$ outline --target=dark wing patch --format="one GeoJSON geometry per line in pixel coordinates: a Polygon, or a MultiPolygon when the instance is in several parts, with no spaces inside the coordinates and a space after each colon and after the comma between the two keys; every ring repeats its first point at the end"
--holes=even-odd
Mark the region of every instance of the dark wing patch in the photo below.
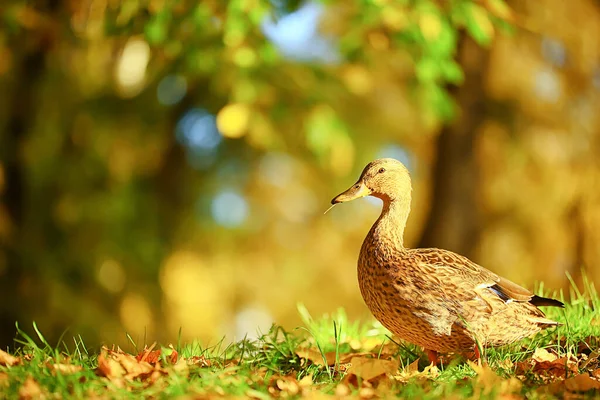
{"type": "Polygon", "coordinates": [[[508,294],[503,291],[501,287],[497,284],[494,285],[487,288],[491,290],[491,291],[495,293],[498,297],[504,301],[505,303],[512,299],[508,294]]]}
{"type": "Polygon", "coordinates": [[[544,306],[557,307],[564,308],[564,304],[560,301],[554,299],[546,298],[540,296],[534,295],[529,302],[536,306],[544,306]]]}

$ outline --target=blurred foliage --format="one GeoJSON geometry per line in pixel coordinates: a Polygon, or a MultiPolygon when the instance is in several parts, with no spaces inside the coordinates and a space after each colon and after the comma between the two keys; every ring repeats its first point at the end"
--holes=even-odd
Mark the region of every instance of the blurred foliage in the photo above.
{"type": "MultiPolygon", "coordinates": [[[[428,186],[435,176],[436,143],[443,125],[477,113],[474,109],[457,110],[462,98],[456,91],[477,88],[486,94],[485,122],[477,126],[469,153],[481,174],[481,191],[476,194],[483,216],[476,261],[525,283],[542,278],[559,287],[563,270],[591,266],[600,255],[592,249],[599,198],[590,190],[598,176],[592,155],[597,148],[597,90],[598,36],[585,35],[573,20],[595,33],[600,20],[593,1],[578,0],[567,10],[557,0],[514,5],[515,12],[501,0],[470,1],[384,0],[305,2],[246,0],[219,1],[87,0],[79,2],[6,0],[0,8],[0,214],[1,344],[9,344],[14,321],[36,321],[56,338],[68,325],[93,340],[125,341],[124,333],[173,340],[181,326],[185,338],[211,339],[225,333],[240,335],[274,319],[288,325],[297,321],[295,302],[302,301],[317,312],[347,305],[352,315],[367,315],[356,288],[354,269],[358,247],[378,210],[363,203],[321,217],[329,199],[350,183],[364,163],[384,153],[406,158],[415,175],[415,201],[407,242],[417,243],[430,205],[445,198],[432,196],[428,186]],[[319,27],[283,31],[291,16],[317,12],[319,27]],[[486,70],[481,81],[467,82],[466,68],[486,70]],[[569,54],[568,65],[552,65],[560,50],[569,54]],[[485,66],[470,62],[477,51],[489,59],[485,66]],[[206,123],[213,127],[199,138],[197,128],[206,123]],[[297,41],[294,49],[285,48],[283,38],[297,41]]],[[[460,161],[444,167],[460,171],[460,161]]]]}

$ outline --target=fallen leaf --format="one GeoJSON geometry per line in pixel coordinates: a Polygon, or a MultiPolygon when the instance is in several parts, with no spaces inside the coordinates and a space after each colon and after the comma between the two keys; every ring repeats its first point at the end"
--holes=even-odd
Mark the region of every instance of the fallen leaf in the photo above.
{"type": "Polygon", "coordinates": [[[322,353],[316,350],[312,349],[300,349],[296,351],[296,355],[301,358],[309,360],[316,365],[325,366],[334,365],[336,361],[336,352],[329,352],[325,353],[325,360],[323,357],[322,353]]]}
{"type": "Polygon", "coordinates": [[[69,364],[59,363],[55,363],[57,364],[52,364],[51,368],[55,371],[60,373],[64,375],[67,375],[82,371],[84,369],[79,365],[69,364]]]}
{"type": "Polygon", "coordinates": [[[346,385],[342,383],[341,383],[337,385],[335,391],[335,396],[338,397],[344,397],[349,395],[351,391],[350,392],[350,388],[346,385]]]}
{"type": "Polygon", "coordinates": [[[552,353],[547,350],[543,348],[537,348],[534,353],[532,357],[533,360],[537,362],[550,362],[555,361],[558,357],[556,354],[552,353]]]}
{"type": "Polygon", "coordinates": [[[211,361],[205,358],[205,356],[191,356],[193,357],[184,358],[184,360],[188,365],[192,365],[202,367],[209,367],[213,364],[212,363],[211,361]]]}
{"type": "Polygon", "coordinates": [[[310,375],[308,375],[302,378],[298,383],[300,387],[309,387],[313,385],[313,379],[312,374],[310,375]]]}
{"type": "Polygon", "coordinates": [[[300,388],[297,381],[293,378],[289,377],[285,377],[281,379],[278,379],[276,384],[280,391],[285,392],[290,395],[294,396],[298,394],[300,390],[300,388]]]}
{"type": "Polygon", "coordinates": [[[404,370],[406,372],[410,374],[413,373],[418,373],[418,367],[419,369],[418,363],[419,365],[420,358],[417,358],[417,359],[407,366],[404,370]]]}
{"type": "Polygon", "coordinates": [[[143,361],[147,362],[151,364],[156,364],[160,362],[161,349],[153,350],[156,345],[156,342],[149,347],[145,347],[136,357],[137,362],[143,361]]]}
{"type": "Polygon", "coordinates": [[[398,371],[399,363],[395,360],[385,360],[373,358],[361,357],[355,357],[351,359],[351,366],[347,372],[350,375],[355,375],[366,381],[369,381],[379,376],[386,374],[393,374],[398,371]]]}
{"type": "Polygon", "coordinates": [[[471,361],[467,361],[470,367],[476,372],[477,376],[475,380],[475,386],[481,389],[483,395],[488,395],[494,392],[498,395],[511,395],[520,392],[522,384],[515,376],[508,379],[501,378],[494,370],[492,370],[488,364],[480,365],[471,361]]]}
{"type": "Polygon", "coordinates": [[[376,393],[375,389],[368,387],[364,387],[360,389],[358,394],[361,399],[369,399],[374,397],[377,395],[377,391],[376,393]]]}
{"type": "Polygon", "coordinates": [[[597,362],[600,356],[600,350],[595,350],[591,352],[585,361],[581,366],[582,367],[579,368],[584,369],[589,365],[592,363],[597,362]]]}
{"type": "Polygon", "coordinates": [[[592,378],[589,374],[583,373],[567,379],[563,382],[566,389],[572,392],[585,392],[596,389],[600,389],[600,382],[596,379],[592,378]]]}
{"type": "Polygon", "coordinates": [[[546,382],[558,379],[562,379],[569,374],[578,374],[577,360],[572,357],[562,357],[556,359],[553,361],[542,361],[540,362],[536,361],[532,358],[516,364],[516,375],[524,375],[527,373],[533,373],[545,380],[546,382]]]}
{"type": "Polygon", "coordinates": [[[19,357],[15,357],[9,354],[2,350],[0,350],[0,365],[3,366],[13,366],[21,363],[21,359],[19,357]]]}
{"type": "Polygon", "coordinates": [[[143,361],[137,361],[136,358],[131,355],[123,353],[114,353],[113,355],[118,362],[119,362],[126,372],[125,378],[131,380],[135,379],[143,375],[151,373],[155,368],[147,362],[143,361]]]}
{"type": "Polygon", "coordinates": [[[21,400],[36,399],[44,399],[47,397],[43,393],[41,388],[37,381],[35,381],[30,375],[25,381],[19,390],[19,397],[21,400]]]}
{"type": "Polygon", "coordinates": [[[111,380],[115,380],[123,377],[126,372],[119,362],[109,356],[105,348],[104,347],[101,353],[98,358],[98,366],[96,372],[99,376],[105,377],[111,380]]]}
{"type": "Polygon", "coordinates": [[[172,351],[170,355],[168,357],[170,363],[172,364],[176,364],[178,360],[178,353],[175,349],[171,343],[169,346],[169,347],[172,351]]]}

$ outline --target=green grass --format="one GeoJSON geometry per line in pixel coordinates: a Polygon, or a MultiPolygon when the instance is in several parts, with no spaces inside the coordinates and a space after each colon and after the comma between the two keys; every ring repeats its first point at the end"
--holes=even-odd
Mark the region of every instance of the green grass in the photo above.
{"type": "MultiPolygon", "coordinates": [[[[314,319],[301,304],[298,309],[305,326],[289,331],[275,325],[256,340],[244,340],[234,343],[220,342],[213,346],[203,346],[197,343],[161,348],[159,362],[152,366],[154,372],[134,372],[130,377],[112,376],[110,380],[99,371],[100,349],[90,350],[80,337],[56,346],[50,345],[34,324],[36,336],[32,338],[18,328],[18,350],[13,354],[23,361],[17,365],[0,367],[0,398],[24,398],[42,396],[58,398],[88,398],[94,395],[104,398],[137,398],[141,397],[168,398],[180,396],[233,396],[259,398],[328,395],[332,396],[345,394],[367,398],[373,396],[414,396],[421,399],[454,397],[463,398],[495,398],[501,395],[531,398],[562,398],[568,388],[560,382],[582,373],[600,371],[598,356],[600,347],[600,300],[592,283],[585,280],[585,289],[581,292],[573,286],[565,309],[547,308],[548,317],[565,323],[561,326],[515,344],[496,349],[485,349],[484,358],[489,367],[480,367],[456,357],[438,370],[429,370],[421,349],[407,343],[396,343],[382,326],[376,322],[364,323],[349,321],[344,311],[314,319]],[[367,381],[362,379],[364,371],[355,374],[349,363],[352,354],[398,364],[392,373],[367,381]],[[547,365],[531,359],[536,349],[547,349],[559,359],[547,365]],[[173,349],[178,353],[179,362],[173,365],[169,360],[173,349]],[[419,359],[419,371],[409,365],[419,359]],[[537,366],[528,370],[526,365],[537,366]]],[[[108,359],[122,357],[126,362],[138,363],[131,356],[108,354],[108,359]]],[[[600,395],[600,390],[585,390],[578,395],[591,397],[600,395]]],[[[119,370],[113,366],[127,364],[111,364],[110,371],[119,370]]],[[[143,350],[131,342],[136,349],[133,355],[143,350]]]]}

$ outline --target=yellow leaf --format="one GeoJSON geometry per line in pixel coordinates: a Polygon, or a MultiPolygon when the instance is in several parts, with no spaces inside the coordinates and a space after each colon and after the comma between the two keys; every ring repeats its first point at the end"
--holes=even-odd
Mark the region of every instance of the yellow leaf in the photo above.
{"type": "Polygon", "coordinates": [[[385,360],[362,357],[354,357],[351,361],[351,366],[348,370],[348,374],[356,375],[364,380],[368,381],[384,374],[392,374],[397,372],[399,364],[396,360],[385,360]]]}
{"type": "Polygon", "coordinates": [[[335,352],[329,352],[325,353],[325,360],[323,359],[323,355],[318,351],[311,349],[300,349],[296,351],[296,355],[301,358],[308,359],[316,365],[325,366],[325,361],[329,365],[334,365],[336,358],[335,352]]]}
{"type": "Polygon", "coordinates": [[[534,361],[541,362],[551,362],[557,359],[557,355],[549,352],[546,349],[542,348],[537,348],[534,353],[532,357],[534,361]]]}
{"type": "Polygon", "coordinates": [[[223,136],[231,138],[240,138],[246,134],[250,119],[251,113],[251,109],[247,104],[239,103],[234,103],[226,106],[220,110],[216,118],[217,126],[223,136]]]}

